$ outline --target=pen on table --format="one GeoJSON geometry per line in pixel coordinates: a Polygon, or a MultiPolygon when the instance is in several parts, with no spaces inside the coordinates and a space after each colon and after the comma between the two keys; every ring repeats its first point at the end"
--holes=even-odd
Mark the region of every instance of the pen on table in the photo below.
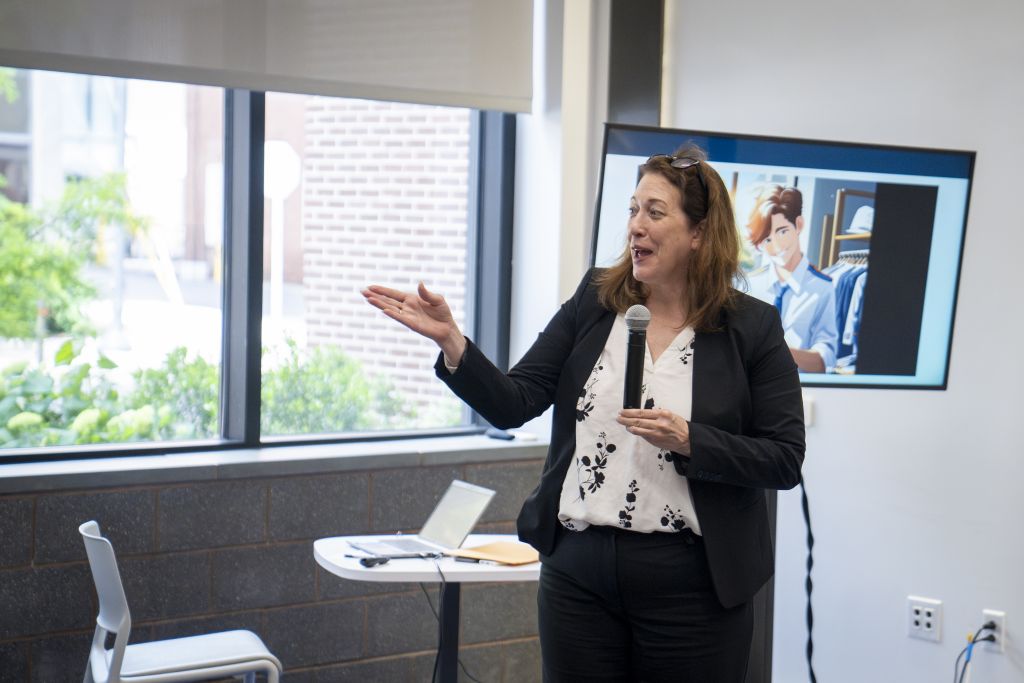
{"type": "Polygon", "coordinates": [[[493,561],[467,557],[455,556],[454,558],[456,562],[477,563],[479,564],[496,566],[500,564],[500,563],[493,561]]]}
{"type": "Polygon", "coordinates": [[[382,558],[391,559],[436,559],[441,556],[429,553],[419,553],[399,555],[389,555],[381,556],[369,554],[361,555],[349,554],[347,553],[343,555],[345,558],[364,559],[378,559],[382,558]]]}

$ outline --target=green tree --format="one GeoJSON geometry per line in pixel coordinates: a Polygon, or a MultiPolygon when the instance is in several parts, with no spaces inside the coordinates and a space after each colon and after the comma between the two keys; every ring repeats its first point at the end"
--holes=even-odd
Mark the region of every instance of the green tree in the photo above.
{"type": "Polygon", "coordinates": [[[95,295],[95,290],[82,278],[82,268],[85,262],[81,252],[73,251],[66,243],[42,241],[34,238],[32,228],[37,218],[25,207],[0,196],[0,337],[13,338],[33,338],[41,331],[37,329],[37,319],[42,318],[47,324],[48,330],[86,330],[87,324],[80,312],[80,304],[95,295]]]}
{"type": "Polygon", "coordinates": [[[81,305],[95,296],[95,290],[85,279],[83,269],[88,262],[102,256],[98,251],[99,238],[108,225],[119,225],[135,235],[148,229],[147,221],[130,210],[124,174],[109,174],[98,178],[74,181],[67,184],[59,201],[38,209],[0,196],[0,338],[33,338],[41,332],[61,332],[88,333],[92,331],[81,311],[81,305]],[[46,324],[46,330],[37,329],[40,317],[46,324]]]}
{"type": "Polygon", "coordinates": [[[15,69],[8,67],[0,67],[0,94],[7,103],[13,103],[17,101],[20,95],[15,76],[15,69]]]}

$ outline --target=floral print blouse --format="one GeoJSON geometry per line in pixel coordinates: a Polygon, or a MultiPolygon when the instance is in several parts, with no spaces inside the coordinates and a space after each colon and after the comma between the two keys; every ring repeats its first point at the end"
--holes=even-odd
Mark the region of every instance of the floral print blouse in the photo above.
{"type": "MultiPolygon", "coordinates": [[[[620,314],[616,318],[605,346],[579,396],[576,411],[576,451],[563,483],[558,519],[569,530],[580,531],[592,524],[618,527],[639,532],[677,532],[687,529],[699,534],[700,530],[687,480],[678,474],[672,463],[672,453],[654,446],[616,422],[616,417],[622,406],[627,333],[624,316],[620,314]]],[[[695,330],[687,326],[654,363],[650,351],[646,349],[643,380],[643,408],[665,408],[689,421],[691,414],[695,330]]]]}

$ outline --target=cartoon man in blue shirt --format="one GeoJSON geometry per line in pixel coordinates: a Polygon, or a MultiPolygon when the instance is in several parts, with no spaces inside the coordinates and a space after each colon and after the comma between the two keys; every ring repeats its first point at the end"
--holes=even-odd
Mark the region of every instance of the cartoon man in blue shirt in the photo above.
{"type": "Polygon", "coordinates": [[[768,262],[748,274],[752,295],[774,304],[779,310],[787,344],[800,371],[821,373],[835,368],[837,339],[834,287],[830,278],[813,267],[800,249],[800,235],[804,226],[802,214],[802,194],[795,188],[773,186],[760,196],[747,224],[751,242],[768,262]]]}

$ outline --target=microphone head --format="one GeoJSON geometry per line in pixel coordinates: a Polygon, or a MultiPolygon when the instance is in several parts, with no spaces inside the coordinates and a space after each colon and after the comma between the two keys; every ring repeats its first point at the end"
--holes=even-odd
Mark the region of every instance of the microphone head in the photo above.
{"type": "Polygon", "coordinates": [[[625,314],[625,322],[628,330],[635,331],[645,331],[649,324],[651,316],[649,309],[642,305],[638,304],[630,307],[625,314]]]}

